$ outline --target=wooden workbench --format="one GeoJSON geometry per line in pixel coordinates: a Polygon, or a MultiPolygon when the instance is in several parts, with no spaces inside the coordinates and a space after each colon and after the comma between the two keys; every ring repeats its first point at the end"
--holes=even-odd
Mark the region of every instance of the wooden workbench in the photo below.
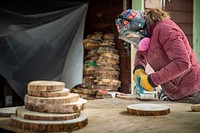
{"type": "MultiPolygon", "coordinates": [[[[191,112],[191,104],[177,103],[173,102],[155,101],[145,101],[131,100],[127,100],[116,98],[108,98],[110,99],[92,100],[88,101],[86,105],[86,109],[81,113],[85,113],[88,117],[88,125],[82,129],[74,131],[74,133],[163,133],[200,133],[200,112],[191,112]],[[170,113],[166,115],[158,116],[138,116],[132,115],[127,113],[127,109],[126,106],[135,103],[150,103],[166,105],[170,107],[170,113]]],[[[0,128],[20,133],[31,133],[29,132],[25,132],[15,128],[10,125],[10,118],[0,118],[0,128]]]]}

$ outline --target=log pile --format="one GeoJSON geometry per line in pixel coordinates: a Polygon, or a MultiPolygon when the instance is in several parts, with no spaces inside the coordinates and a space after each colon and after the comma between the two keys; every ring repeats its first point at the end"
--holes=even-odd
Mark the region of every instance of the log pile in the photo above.
{"type": "Polygon", "coordinates": [[[115,47],[115,35],[110,33],[108,33],[104,34],[100,32],[96,32],[96,33],[89,35],[84,39],[83,43],[85,51],[84,61],[83,80],[82,84],[77,86],[71,90],[71,91],[75,93],[79,93],[81,97],[87,99],[104,98],[111,97],[111,95],[103,93],[102,92],[98,90],[109,91],[117,91],[120,86],[121,86],[121,82],[119,80],[119,55],[118,51],[115,47]]]}
{"type": "Polygon", "coordinates": [[[88,121],[87,120],[87,116],[81,113],[81,112],[85,107],[87,100],[80,98],[79,94],[74,93],[70,93],[69,91],[70,90],[65,88],[65,84],[63,82],[51,81],[33,81],[28,84],[28,92],[25,96],[25,101],[24,99],[25,106],[17,108],[15,114],[11,116],[11,122],[13,126],[19,128],[23,131],[42,132],[69,132],[82,128],[87,125],[88,121]]]}

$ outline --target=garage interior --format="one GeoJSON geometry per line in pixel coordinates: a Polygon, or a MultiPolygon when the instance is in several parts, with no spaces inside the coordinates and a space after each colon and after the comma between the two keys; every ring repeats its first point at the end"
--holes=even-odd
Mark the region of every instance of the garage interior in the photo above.
{"type": "MultiPolygon", "coordinates": [[[[198,133],[200,130],[200,117],[199,112],[192,112],[191,109],[192,104],[179,103],[155,100],[145,101],[141,101],[136,99],[126,98],[128,99],[113,97],[108,93],[109,89],[99,86],[92,88],[94,84],[90,82],[84,86],[81,84],[75,86],[71,89],[71,93],[77,93],[83,98],[87,100],[86,107],[82,112],[88,116],[88,124],[84,127],[73,132],[77,133],[94,132],[111,132],[128,133],[132,132],[139,133],[148,133],[169,132],[174,133],[179,132],[186,133],[191,132],[198,133]],[[170,106],[170,114],[159,116],[138,116],[127,113],[127,106],[131,104],[140,104],[146,103],[170,106]],[[95,91],[89,92],[90,89],[95,89],[95,91]],[[86,89],[86,93],[82,91],[86,89]]],[[[131,94],[132,83],[131,78],[131,53],[131,46],[123,41],[118,39],[118,32],[115,25],[115,20],[120,13],[124,10],[133,7],[135,1],[127,0],[58,0],[64,2],[66,1],[74,3],[88,3],[86,18],[85,16],[85,24],[83,36],[83,41],[91,37],[100,37],[94,35],[99,35],[105,38],[106,35],[114,36],[114,45],[110,46],[117,52],[119,62],[117,62],[118,68],[116,69],[119,73],[114,79],[120,82],[112,91],[119,92],[125,94],[131,94]]],[[[185,1],[177,0],[157,0],[153,2],[150,0],[144,0],[145,5],[144,6],[145,9],[154,8],[159,8],[164,5],[164,10],[168,11],[175,22],[179,25],[186,34],[191,45],[193,48],[193,18],[192,20],[193,12],[193,0],[183,0],[185,1]],[[162,4],[159,2],[162,1],[162,4]]],[[[0,105],[1,109],[7,108],[11,109],[5,114],[10,113],[9,117],[0,117],[0,132],[10,133],[15,132],[22,132],[29,133],[34,132],[13,127],[10,123],[10,115],[15,114],[16,107],[24,106],[24,99],[16,93],[5,78],[1,75],[0,80],[0,105]]],[[[38,1],[30,0],[7,0],[0,2],[0,9],[6,9],[23,14],[34,14],[54,11],[62,8],[66,8],[66,6],[53,6],[48,4],[48,0],[42,0],[38,1]]],[[[84,61],[83,59],[83,69],[85,65],[89,68],[94,68],[95,65],[84,61]]],[[[88,50],[84,50],[84,59],[88,54],[88,50]]],[[[85,75],[83,70],[83,80],[85,75]]],[[[114,80],[109,80],[110,84],[114,80]]],[[[152,71],[150,67],[148,72],[152,71]]],[[[100,82],[96,81],[95,85],[100,82]]],[[[74,6],[73,4],[68,6],[74,6]]],[[[91,73],[86,74],[90,75],[91,73]]]]}

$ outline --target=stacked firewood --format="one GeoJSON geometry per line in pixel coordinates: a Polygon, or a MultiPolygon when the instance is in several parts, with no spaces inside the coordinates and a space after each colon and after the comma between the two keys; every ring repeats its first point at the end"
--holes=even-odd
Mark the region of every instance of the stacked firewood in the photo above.
{"type": "Polygon", "coordinates": [[[83,43],[85,51],[84,61],[83,80],[83,84],[79,85],[72,89],[72,93],[73,92],[79,93],[82,98],[90,99],[99,98],[111,97],[110,95],[105,93],[103,95],[101,92],[103,89],[103,92],[112,91],[117,91],[121,84],[119,80],[119,55],[118,51],[115,47],[115,35],[110,33],[104,34],[100,32],[96,32],[96,33],[87,36],[83,43]]]}

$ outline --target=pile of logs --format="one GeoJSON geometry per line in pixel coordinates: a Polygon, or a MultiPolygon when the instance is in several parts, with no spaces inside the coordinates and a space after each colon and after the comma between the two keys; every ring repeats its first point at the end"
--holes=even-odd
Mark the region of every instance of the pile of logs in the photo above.
{"type": "Polygon", "coordinates": [[[84,62],[83,78],[83,82],[82,84],[77,86],[71,90],[72,92],[79,93],[81,97],[87,99],[103,98],[112,97],[108,94],[103,94],[98,90],[109,91],[117,91],[120,86],[121,86],[121,82],[119,80],[119,55],[118,51],[115,47],[115,35],[110,33],[108,33],[104,34],[100,32],[96,32],[96,33],[89,35],[84,39],[83,43],[85,51],[84,62]]]}
{"type": "Polygon", "coordinates": [[[79,129],[87,125],[88,121],[87,120],[87,116],[81,113],[81,112],[85,107],[85,103],[88,101],[81,98],[80,98],[79,94],[74,93],[70,93],[69,91],[70,90],[65,88],[65,84],[63,82],[51,81],[33,81],[28,84],[28,94],[26,94],[24,102],[25,102],[25,106],[17,108],[16,110],[16,114],[15,115],[11,115],[11,122],[13,126],[19,128],[23,131],[28,130],[28,131],[39,132],[71,132],[71,131],[79,129]]]}

